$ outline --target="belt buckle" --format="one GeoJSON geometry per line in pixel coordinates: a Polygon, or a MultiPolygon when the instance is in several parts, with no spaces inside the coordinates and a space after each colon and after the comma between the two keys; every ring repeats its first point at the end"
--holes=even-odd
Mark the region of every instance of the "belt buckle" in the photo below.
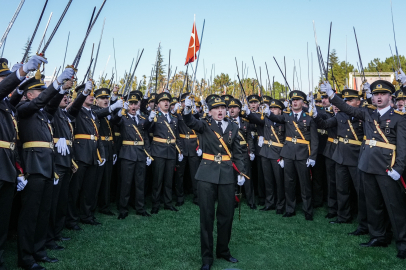
{"type": "Polygon", "coordinates": [[[166,143],[169,144],[171,143],[171,139],[168,138],[166,143]]]}
{"type": "Polygon", "coordinates": [[[66,142],[68,143],[67,144],[70,146],[72,146],[72,141],[70,140],[66,142]]]}
{"type": "Polygon", "coordinates": [[[321,128],[320,132],[323,136],[326,132],[326,130],[322,129],[321,128]]]}
{"type": "Polygon", "coordinates": [[[109,141],[109,136],[105,136],[105,140],[108,141],[109,141]]]}
{"type": "Polygon", "coordinates": [[[90,139],[93,140],[95,140],[95,135],[90,135],[90,139]]]}
{"type": "Polygon", "coordinates": [[[15,143],[13,142],[11,142],[9,147],[11,151],[12,149],[12,152],[15,148],[15,143]]]}
{"type": "Polygon", "coordinates": [[[273,141],[269,140],[268,142],[268,146],[271,146],[273,143],[273,141]]]}
{"type": "Polygon", "coordinates": [[[190,135],[188,134],[187,133],[185,137],[187,138],[185,139],[190,139],[190,135]]]}
{"type": "Polygon", "coordinates": [[[138,145],[139,142],[138,141],[134,141],[133,143],[134,145],[138,145]]]}
{"type": "Polygon", "coordinates": [[[333,143],[338,144],[338,139],[333,139],[333,143]]]}
{"type": "Polygon", "coordinates": [[[349,139],[347,138],[343,138],[343,140],[344,144],[348,144],[349,143],[349,139]]]}
{"type": "Polygon", "coordinates": [[[292,138],[292,141],[295,145],[297,142],[297,138],[292,138]]]}
{"type": "Polygon", "coordinates": [[[370,146],[373,147],[371,146],[376,146],[377,142],[376,140],[370,140],[369,143],[370,146]]]}
{"type": "Polygon", "coordinates": [[[219,154],[215,156],[214,157],[214,161],[218,163],[219,164],[220,164],[222,160],[222,156],[219,154]]]}
{"type": "Polygon", "coordinates": [[[53,149],[54,145],[53,141],[52,143],[51,141],[50,144],[49,144],[51,149],[53,149]]]}

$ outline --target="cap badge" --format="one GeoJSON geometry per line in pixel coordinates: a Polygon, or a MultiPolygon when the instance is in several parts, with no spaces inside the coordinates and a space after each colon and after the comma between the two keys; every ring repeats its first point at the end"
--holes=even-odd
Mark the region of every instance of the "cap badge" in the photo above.
{"type": "Polygon", "coordinates": [[[381,83],[380,85],[379,83],[376,87],[376,88],[381,89],[382,87],[381,83]]]}
{"type": "Polygon", "coordinates": [[[215,98],[215,102],[221,102],[221,99],[219,98],[215,98]]]}

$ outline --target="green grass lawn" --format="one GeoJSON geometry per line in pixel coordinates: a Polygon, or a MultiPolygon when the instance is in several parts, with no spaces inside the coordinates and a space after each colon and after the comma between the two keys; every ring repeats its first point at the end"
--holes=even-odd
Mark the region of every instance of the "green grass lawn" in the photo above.
{"type": "MultiPolygon", "coordinates": [[[[264,212],[257,210],[251,210],[243,203],[241,221],[238,220],[238,209],[236,209],[230,246],[231,254],[241,262],[234,264],[216,258],[212,269],[221,269],[234,268],[247,270],[252,269],[406,269],[406,262],[396,258],[397,251],[394,242],[387,248],[360,248],[359,243],[369,241],[369,236],[354,237],[346,234],[356,228],[357,224],[329,224],[325,217],[326,209],[316,209],[313,221],[305,221],[302,211],[298,209],[296,217],[283,218],[274,211],[264,212]]],[[[97,219],[104,224],[100,226],[80,225],[85,230],[78,232],[66,231],[65,235],[73,239],[62,244],[67,250],[49,252],[49,256],[56,256],[61,262],[54,264],[42,264],[49,269],[175,269],[200,269],[199,209],[188,199],[177,213],[162,210],[151,218],[136,216],[133,208],[125,220],[98,214],[97,219]]],[[[17,267],[17,247],[15,236],[9,242],[5,253],[7,265],[11,270],[17,267]]],[[[148,210],[150,210],[150,204],[148,199],[148,210]]]]}

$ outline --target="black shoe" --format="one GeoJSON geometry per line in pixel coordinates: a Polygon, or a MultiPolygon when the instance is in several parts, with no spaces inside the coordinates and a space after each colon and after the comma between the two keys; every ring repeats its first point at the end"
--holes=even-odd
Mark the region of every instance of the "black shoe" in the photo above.
{"type": "Polygon", "coordinates": [[[99,213],[110,216],[115,216],[115,215],[112,211],[108,210],[102,210],[104,211],[99,211],[99,213]]]}
{"type": "Polygon", "coordinates": [[[406,259],[406,250],[402,250],[398,251],[397,257],[401,259],[406,259]]]}
{"type": "Polygon", "coordinates": [[[313,221],[313,216],[311,214],[305,213],[305,220],[309,221],[313,221]]]}
{"type": "Polygon", "coordinates": [[[221,258],[232,263],[237,263],[238,261],[238,260],[230,255],[228,256],[223,256],[217,255],[217,258],[221,258]]]}
{"type": "Polygon", "coordinates": [[[128,215],[128,213],[120,213],[118,217],[119,220],[121,220],[125,219],[128,215]]]}
{"type": "Polygon", "coordinates": [[[152,214],[158,214],[159,210],[158,208],[152,208],[151,213],[152,214]]]}
{"type": "Polygon", "coordinates": [[[265,206],[265,202],[259,202],[258,205],[261,206],[265,206]]]}
{"type": "Polygon", "coordinates": [[[287,212],[282,216],[285,217],[291,217],[296,215],[296,213],[294,212],[287,212]]]}
{"type": "Polygon", "coordinates": [[[51,258],[47,256],[43,257],[39,259],[36,259],[37,262],[51,263],[55,263],[60,261],[56,258],[51,258]]]}
{"type": "Polygon", "coordinates": [[[61,237],[55,239],[55,241],[68,241],[72,239],[69,237],[65,237],[61,236],[61,237]]]}
{"type": "Polygon", "coordinates": [[[89,221],[85,220],[80,221],[84,224],[92,225],[93,226],[101,225],[101,223],[96,221],[96,219],[95,221],[94,219],[89,221]]]}
{"type": "Polygon", "coordinates": [[[47,249],[52,250],[58,250],[58,251],[66,249],[63,247],[58,245],[54,245],[52,246],[46,246],[47,249]]]}
{"type": "Polygon", "coordinates": [[[352,235],[356,236],[363,235],[367,235],[368,233],[368,231],[357,228],[356,230],[350,233],[348,233],[348,235],[352,235]]]}
{"type": "Polygon", "coordinates": [[[336,219],[337,220],[329,221],[330,224],[350,224],[353,223],[349,220],[350,221],[343,221],[336,219]]]}
{"type": "Polygon", "coordinates": [[[77,231],[84,230],[77,225],[72,226],[74,227],[65,227],[69,230],[73,230],[77,231]]]}
{"type": "Polygon", "coordinates": [[[165,206],[164,208],[165,210],[176,211],[174,212],[180,211],[173,206],[165,206]]]}
{"type": "Polygon", "coordinates": [[[45,270],[45,268],[40,265],[36,263],[32,264],[34,265],[28,266],[18,266],[26,270],[45,270]]]}
{"type": "Polygon", "coordinates": [[[239,203],[237,202],[234,203],[234,208],[238,208],[239,207],[239,203]]]}
{"type": "Polygon", "coordinates": [[[282,215],[284,211],[281,209],[277,209],[276,212],[276,214],[282,215]]]}
{"type": "Polygon", "coordinates": [[[177,202],[175,206],[179,206],[178,207],[183,205],[184,203],[184,201],[180,202],[177,202]]]}
{"type": "Polygon", "coordinates": [[[146,217],[150,217],[151,215],[146,211],[142,212],[136,212],[136,215],[138,215],[146,217]]]}
{"type": "Polygon", "coordinates": [[[369,242],[365,243],[361,243],[360,246],[363,247],[388,247],[388,244],[385,242],[383,242],[377,239],[371,239],[369,242]]]}
{"type": "Polygon", "coordinates": [[[250,205],[249,204],[250,209],[255,210],[257,209],[257,206],[254,204],[250,205]]]}
{"type": "Polygon", "coordinates": [[[318,203],[320,204],[316,204],[312,207],[315,208],[319,208],[323,206],[323,203],[318,203]]]}
{"type": "Polygon", "coordinates": [[[207,264],[203,264],[201,268],[201,270],[210,270],[211,269],[211,265],[207,264]]]}
{"type": "Polygon", "coordinates": [[[326,218],[331,219],[337,217],[337,214],[328,213],[325,217],[326,218]]]}
{"type": "Polygon", "coordinates": [[[277,209],[273,206],[266,206],[262,208],[261,207],[260,211],[267,211],[273,210],[277,209]]]}

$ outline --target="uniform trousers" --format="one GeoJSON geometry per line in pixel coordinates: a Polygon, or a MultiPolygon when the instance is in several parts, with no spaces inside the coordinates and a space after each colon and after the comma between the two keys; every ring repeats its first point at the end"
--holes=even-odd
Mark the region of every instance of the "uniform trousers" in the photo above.
{"type": "Polygon", "coordinates": [[[176,159],[169,159],[157,157],[153,157],[154,159],[152,164],[153,168],[153,179],[152,202],[152,208],[159,209],[160,205],[160,196],[163,185],[164,188],[163,195],[164,202],[164,206],[168,207],[172,206],[172,186],[173,180],[174,170],[176,163],[176,159]]]}

